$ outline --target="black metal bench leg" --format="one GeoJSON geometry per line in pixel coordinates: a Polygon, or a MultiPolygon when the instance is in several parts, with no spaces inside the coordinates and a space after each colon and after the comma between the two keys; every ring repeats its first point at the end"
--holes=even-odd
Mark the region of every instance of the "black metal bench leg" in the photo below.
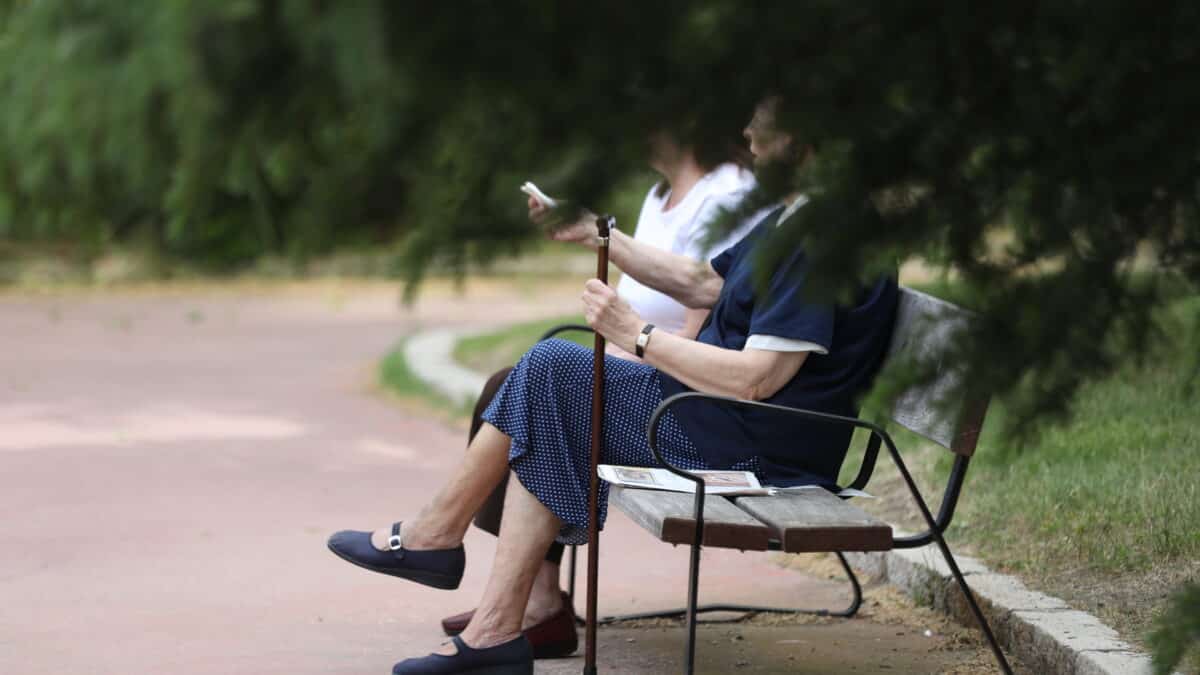
{"type": "MultiPolygon", "coordinates": [[[[586,624],[584,617],[579,616],[575,609],[576,572],[577,566],[577,545],[571,545],[570,548],[568,568],[568,598],[573,616],[577,625],[582,626],[586,624]]],[[[598,625],[603,622],[598,621],[598,625]]]]}
{"type": "Polygon", "coordinates": [[[920,492],[892,440],[885,435],[884,438],[890,453],[905,482],[920,510],[939,549],[954,577],[988,642],[1002,672],[1007,675],[1011,675],[1012,671],[987,621],[968,586],[945,540],[920,492]]]}
{"type": "MultiPolygon", "coordinates": [[[[843,609],[809,608],[794,608],[733,604],[712,604],[700,605],[695,609],[698,614],[717,612],[738,613],[748,615],[763,613],[788,614],[810,614],[820,616],[847,618],[854,616],[862,605],[862,590],[859,580],[843,554],[835,552],[846,574],[851,587],[852,597],[848,606],[843,609]]],[[[668,618],[681,618],[687,614],[687,607],[666,610],[602,617],[597,624],[602,625],[632,620],[668,618]]]]}
{"type": "MultiPolygon", "coordinates": [[[[722,612],[749,615],[761,613],[792,614],[811,614],[815,615],[848,618],[853,617],[861,607],[862,599],[862,590],[859,580],[843,554],[835,552],[852,588],[852,600],[846,608],[840,610],[803,608],[794,608],[733,604],[715,604],[699,605],[696,609],[697,614],[722,612]]],[[[598,619],[598,626],[625,621],[666,618],[682,618],[688,612],[687,607],[649,612],[607,616],[598,619]]],[[[568,599],[577,625],[584,625],[584,618],[574,612],[574,601],[576,588],[577,546],[572,545],[569,550],[568,573],[568,599]]]]}
{"type": "Polygon", "coordinates": [[[862,603],[862,591],[861,586],[856,575],[842,552],[835,552],[851,584],[853,594],[851,603],[846,609],[826,613],[832,616],[837,616],[846,618],[853,617],[858,611],[862,603]]]}
{"type": "MultiPolygon", "coordinates": [[[[686,674],[692,675],[694,671],[698,594],[698,581],[701,546],[700,541],[702,529],[702,522],[698,516],[696,541],[691,545],[691,551],[689,569],[689,577],[687,619],[686,674]]],[[[697,514],[701,513],[701,509],[697,507],[697,514]]],[[[702,492],[697,501],[702,499],[702,492]]]]}
{"type": "Polygon", "coordinates": [[[1002,671],[1008,675],[1011,675],[1012,671],[988,623],[967,584],[941,533],[934,528],[936,542],[959,587],[964,595],[994,654],[1002,671]]]}

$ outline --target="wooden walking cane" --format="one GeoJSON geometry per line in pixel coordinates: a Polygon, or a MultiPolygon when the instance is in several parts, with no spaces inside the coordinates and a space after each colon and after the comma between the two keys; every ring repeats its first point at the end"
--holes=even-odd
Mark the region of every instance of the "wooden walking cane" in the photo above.
{"type": "MultiPolygon", "coordinates": [[[[599,527],[599,485],[598,466],[600,459],[603,434],[605,338],[597,331],[594,338],[591,437],[589,513],[588,568],[586,607],[584,675],[596,675],[596,640],[599,527]]],[[[608,215],[597,217],[596,222],[599,239],[597,269],[597,278],[603,283],[608,284],[608,266],[609,238],[614,219],[608,215]]]]}

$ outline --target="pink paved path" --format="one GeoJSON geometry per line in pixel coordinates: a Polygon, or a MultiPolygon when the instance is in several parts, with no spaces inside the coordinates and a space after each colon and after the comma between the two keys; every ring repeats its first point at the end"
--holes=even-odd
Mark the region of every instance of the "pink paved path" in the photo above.
{"type": "MultiPolygon", "coordinates": [[[[413,311],[398,310],[394,286],[360,285],[340,289],[326,285],[260,292],[234,290],[65,295],[36,298],[0,296],[0,673],[386,673],[399,657],[425,653],[439,641],[435,618],[471,607],[487,574],[493,540],[473,530],[466,542],[470,563],[462,589],[452,593],[436,591],[351,568],[324,550],[325,537],[337,528],[374,526],[411,513],[453,467],[463,447],[463,432],[399,408],[371,390],[372,365],[400,336],[427,325],[490,322],[576,310],[574,289],[542,289],[536,302],[483,288],[457,299],[433,289],[413,311]]],[[[621,516],[614,516],[604,539],[602,613],[675,605],[683,598],[686,551],[659,546],[621,516]]],[[[777,568],[761,555],[715,552],[704,555],[703,600],[816,604],[837,600],[832,585],[777,568]]]]}

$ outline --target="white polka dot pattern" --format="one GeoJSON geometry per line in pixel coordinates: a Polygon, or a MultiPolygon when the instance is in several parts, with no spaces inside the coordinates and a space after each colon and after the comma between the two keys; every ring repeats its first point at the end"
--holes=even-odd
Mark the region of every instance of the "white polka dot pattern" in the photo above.
{"type": "MultiPolygon", "coordinates": [[[[565,340],[551,339],[536,344],[519,361],[481,417],[511,437],[509,464],[523,485],[563,521],[558,541],[567,544],[587,543],[592,379],[592,351],[565,340]]],[[[602,463],[635,466],[659,466],[649,447],[645,429],[653,411],[662,399],[658,371],[650,366],[613,357],[605,357],[605,416],[602,463]]],[[[691,470],[709,468],[670,412],[661,421],[658,438],[662,454],[675,466],[691,470]]],[[[603,527],[607,509],[608,484],[601,482],[600,522],[603,527]]],[[[756,457],[731,467],[758,472],[756,457]]]]}

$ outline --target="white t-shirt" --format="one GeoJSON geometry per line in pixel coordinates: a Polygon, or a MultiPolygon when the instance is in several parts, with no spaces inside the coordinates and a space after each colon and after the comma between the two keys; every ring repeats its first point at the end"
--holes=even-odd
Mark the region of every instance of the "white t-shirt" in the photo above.
{"type": "MultiPolygon", "coordinates": [[[[655,194],[656,188],[650,190],[641,209],[634,235],[635,239],[672,252],[699,260],[707,260],[734,244],[747,234],[756,222],[755,218],[748,219],[723,239],[705,248],[706,225],[723,206],[730,206],[738,200],[743,192],[753,188],[755,184],[751,173],[732,164],[723,164],[701,178],[673,208],[664,212],[664,207],[670,196],[670,190],[660,197],[655,194]]],[[[670,297],[646,286],[624,274],[617,285],[617,293],[644,319],[669,332],[677,332],[684,326],[686,308],[670,297]]]]}

